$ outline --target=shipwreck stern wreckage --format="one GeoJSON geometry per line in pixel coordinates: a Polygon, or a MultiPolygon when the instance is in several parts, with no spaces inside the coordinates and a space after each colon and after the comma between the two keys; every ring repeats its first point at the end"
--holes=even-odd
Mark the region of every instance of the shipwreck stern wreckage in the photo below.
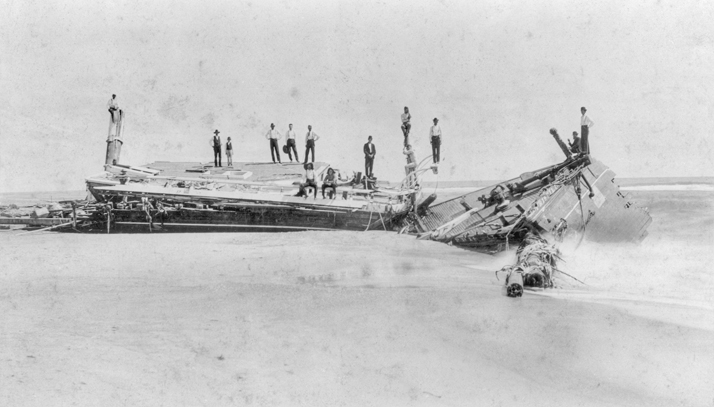
{"type": "Polygon", "coordinates": [[[488,253],[496,253],[517,245],[517,262],[498,271],[506,274],[506,286],[509,296],[520,296],[524,287],[553,288],[553,273],[559,271],[556,266],[561,254],[556,245],[569,235],[574,236],[580,244],[584,238],[598,242],[639,242],[647,236],[647,229],[652,220],[646,208],[639,207],[620,191],[613,171],[590,155],[573,152],[565,146],[554,128],[550,131],[567,158],[561,163],[523,174],[519,177],[430,206],[436,197],[432,196],[416,207],[416,211],[408,216],[403,231],[417,235],[421,239],[429,239],[488,253]]]}

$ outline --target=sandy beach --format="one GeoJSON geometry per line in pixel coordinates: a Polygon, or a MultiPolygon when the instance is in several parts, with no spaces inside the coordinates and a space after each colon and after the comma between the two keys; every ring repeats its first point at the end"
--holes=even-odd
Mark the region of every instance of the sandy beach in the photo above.
{"type": "Polygon", "coordinates": [[[640,246],[609,247],[586,242],[579,250],[566,254],[567,270],[588,285],[562,279],[560,289],[528,293],[518,300],[504,296],[494,271],[513,260],[513,252],[490,256],[394,233],[370,232],[306,232],[267,234],[183,234],[91,235],[43,232],[19,236],[17,230],[0,233],[0,252],[4,265],[0,273],[0,404],[23,406],[70,405],[86,406],[305,405],[486,405],[563,406],[639,405],[643,406],[712,405],[711,379],[714,375],[714,284],[706,268],[711,262],[712,225],[711,192],[639,191],[639,200],[650,205],[654,220],[648,239],[640,246]],[[680,211],[688,211],[688,221],[676,223],[680,211]]]}

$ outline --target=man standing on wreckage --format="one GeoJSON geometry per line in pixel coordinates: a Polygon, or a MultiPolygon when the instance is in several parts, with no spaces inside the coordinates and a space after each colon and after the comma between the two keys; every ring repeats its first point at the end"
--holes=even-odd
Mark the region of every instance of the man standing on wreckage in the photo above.
{"type": "Polygon", "coordinates": [[[580,152],[590,155],[589,142],[588,138],[589,136],[589,128],[593,126],[594,122],[586,115],[587,110],[585,107],[581,107],[581,129],[580,148],[580,152]]]}

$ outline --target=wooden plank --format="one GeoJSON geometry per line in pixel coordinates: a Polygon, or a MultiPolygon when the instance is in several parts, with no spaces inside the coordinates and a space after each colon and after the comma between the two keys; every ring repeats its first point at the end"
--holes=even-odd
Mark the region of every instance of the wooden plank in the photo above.
{"type": "Polygon", "coordinates": [[[71,219],[65,218],[36,218],[22,217],[14,218],[4,217],[0,217],[0,224],[22,224],[34,226],[49,226],[62,224],[72,220],[71,219]]]}

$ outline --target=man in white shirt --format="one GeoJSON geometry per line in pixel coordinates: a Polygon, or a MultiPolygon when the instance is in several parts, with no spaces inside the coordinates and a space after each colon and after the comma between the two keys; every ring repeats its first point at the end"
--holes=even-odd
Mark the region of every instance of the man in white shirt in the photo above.
{"type": "Polygon", "coordinates": [[[439,163],[440,159],[440,152],[441,138],[442,134],[440,126],[438,124],[438,117],[433,119],[434,124],[430,130],[430,136],[432,148],[432,155],[434,163],[439,163]]]}
{"type": "Polygon", "coordinates": [[[308,155],[311,150],[312,152],[312,162],[316,161],[315,160],[315,142],[320,138],[317,134],[312,131],[312,126],[308,124],[308,131],[305,138],[306,143],[305,162],[306,164],[308,161],[308,155]]]}
{"type": "Polygon", "coordinates": [[[401,128],[403,132],[404,136],[404,145],[405,147],[408,143],[408,138],[411,126],[410,123],[411,115],[410,115],[408,107],[404,106],[404,112],[401,116],[402,124],[401,128]]]}
{"type": "Polygon", "coordinates": [[[589,128],[593,126],[594,122],[591,120],[589,118],[586,114],[587,109],[585,107],[581,107],[581,129],[580,148],[580,152],[586,154],[590,154],[589,143],[588,139],[589,133],[589,128]]]}
{"type": "Polygon", "coordinates": [[[289,123],[289,129],[286,134],[286,139],[287,137],[286,144],[287,154],[288,154],[291,162],[293,161],[292,156],[293,151],[295,155],[295,162],[299,162],[298,154],[296,148],[296,140],[295,142],[296,135],[293,129],[293,125],[289,123]]]}
{"type": "Polygon", "coordinates": [[[271,155],[273,163],[276,163],[276,156],[277,154],[277,163],[282,163],[280,158],[278,141],[282,136],[279,131],[275,129],[275,125],[272,123],[270,124],[271,129],[266,133],[265,138],[270,141],[270,145],[271,155]]]}
{"type": "Polygon", "coordinates": [[[373,168],[374,158],[376,154],[376,148],[372,142],[373,139],[371,135],[368,138],[368,142],[364,145],[363,149],[365,156],[365,177],[372,177],[373,173],[373,168]]]}
{"type": "Polygon", "coordinates": [[[119,117],[115,115],[115,112],[118,112],[120,109],[118,103],[116,99],[116,94],[112,94],[112,98],[109,101],[107,105],[110,116],[113,123],[116,123],[116,118],[119,117]]]}

